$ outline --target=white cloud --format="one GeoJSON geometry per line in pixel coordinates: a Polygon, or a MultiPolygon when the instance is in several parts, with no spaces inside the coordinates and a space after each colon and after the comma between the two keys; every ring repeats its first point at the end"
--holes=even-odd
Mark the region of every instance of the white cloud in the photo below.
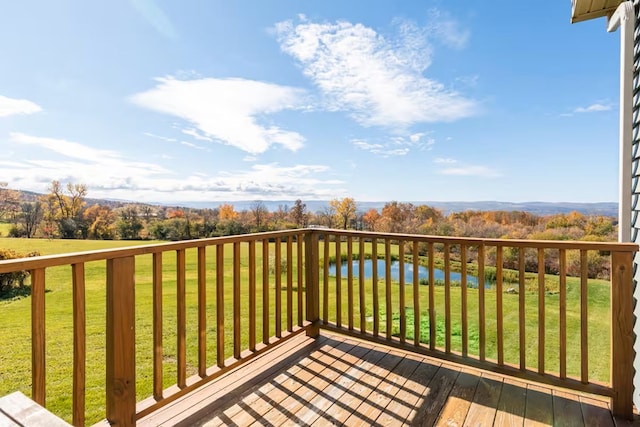
{"type": "MultiPolygon", "coordinates": [[[[11,133],[9,140],[13,145],[30,145],[30,156],[26,158],[0,157],[0,167],[7,176],[10,187],[40,192],[45,192],[52,180],[87,184],[90,197],[101,197],[152,202],[167,202],[227,200],[302,198],[310,200],[332,198],[345,193],[341,181],[326,177],[332,172],[327,165],[304,165],[282,166],[275,164],[253,164],[249,170],[218,171],[213,175],[208,171],[193,171],[185,176],[158,164],[130,160],[121,154],[112,150],[103,150],[79,143],[55,138],[40,137],[21,133],[11,133]]],[[[159,155],[164,159],[172,159],[168,155],[159,155]]]]}
{"type": "Polygon", "coordinates": [[[456,160],[452,158],[436,158],[435,160],[434,158],[434,163],[445,164],[450,164],[457,163],[457,160],[456,160]]]}
{"type": "Polygon", "coordinates": [[[470,176],[485,177],[499,177],[500,175],[498,172],[492,169],[485,166],[476,166],[470,165],[468,166],[463,166],[455,168],[447,168],[442,170],[441,173],[445,175],[470,176]]]}
{"type": "Polygon", "coordinates": [[[611,105],[608,105],[600,103],[595,103],[585,107],[579,107],[577,108],[572,112],[577,113],[586,113],[597,112],[608,111],[612,109],[611,105]]]}
{"type": "Polygon", "coordinates": [[[459,49],[465,47],[470,36],[469,30],[461,28],[459,23],[446,12],[438,9],[431,9],[429,12],[429,23],[427,26],[431,34],[447,46],[459,49]]]}
{"type": "Polygon", "coordinates": [[[41,107],[35,103],[31,101],[23,99],[18,99],[10,98],[0,95],[0,117],[7,117],[13,115],[20,115],[33,114],[42,111],[41,107]]]}
{"type": "Polygon", "coordinates": [[[392,156],[402,156],[407,154],[413,150],[423,151],[432,149],[436,141],[431,138],[423,138],[427,133],[416,133],[404,136],[400,135],[375,138],[374,143],[364,139],[352,139],[351,144],[357,148],[385,158],[392,156]]]}
{"type": "Polygon", "coordinates": [[[15,143],[42,147],[67,157],[89,161],[111,160],[116,161],[120,160],[120,156],[115,152],[108,150],[103,150],[97,149],[78,143],[55,138],[39,137],[22,133],[12,132],[10,135],[10,141],[15,143]]]}
{"type": "Polygon", "coordinates": [[[146,136],[162,140],[168,142],[177,142],[177,139],[173,138],[156,135],[152,133],[148,132],[146,132],[142,133],[146,136]]]}
{"type": "Polygon", "coordinates": [[[180,141],[180,144],[188,147],[200,150],[205,150],[210,151],[212,150],[209,150],[205,147],[186,141],[180,141]]]}
{"type": "Polygon", "coordinates": [[[418,143],[423,136],[425,136],[425,133],[414,133],[416,134],[411,134],[409,137],[410,141],[414,143],[418,143]]]}
{"type": "Polygon", "coordinates": [[[197,131],[197,129],[190,128],[188,129],[184,129],[180,130],[185,134],[191,136],[196,139],[198,140],[209,141],[209,142],[213,141],[213,139],[204,135],[203,135],[197,131]]]}
{"type": "Polygon", "coordinates": [[[369,143],[364,140],[352,140],[351,143],[357,148],[362,150],[371,152],[373,154],[383,157],[398,156],[402,156],[407,154],[411,150],[407,147],[401,148],[391,148],[387,145],[380,144],[376,143],[369,143]]]}
{"type": "MultiPolygon", "coordinates": [[[[429,31],[406,21],[399,23],[397,34],[387,37],[362,24],[342,21],[318,24],[304,20],[296,25],[291,21],[276,23],[275,30],[282,50],[295,58],[302,64],[304,74],[314,82],[325,96],[325,108],[334,111],[346,111],[363,126],[407,127],[416,123],[450,121],[473,115],[477,109],[476,103],[423,74],[431,63],[432,50],[429,31]]],[[[454,26],[444,24],[435,31],[449,43],[461,46],[466,36],[454,36],[454,26]]]]}
{"type": "Polygon", "coordinates": [[[304,93],[300,89],[244,79],[226,79],[206,78],[191,80],[178,80],[172,77],[157,78],[158,83],[155,88],[131,96],[132,102],[149,109],[184,119],[198,130],[192,133],[190,128],[182,131],[198,139],[211,138],[253,154],[262,153],[275,144],[281,145],[285,148],[294,151],[302,147],[305,138],[299,133],[282,129],[276,125],[264,124],[264,116],[285,110],[301,108],[304,93]]]}

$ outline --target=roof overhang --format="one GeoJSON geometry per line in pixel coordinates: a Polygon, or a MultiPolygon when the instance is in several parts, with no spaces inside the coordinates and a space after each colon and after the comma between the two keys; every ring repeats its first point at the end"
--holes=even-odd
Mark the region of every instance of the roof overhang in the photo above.
{"type": "Polygon", "coordinates": [[[609,17],[614,13],[619,4],[623,2],[623,0],[572,0],[572,6],[571,23],[574,23],[602,17],[609,17]]]}

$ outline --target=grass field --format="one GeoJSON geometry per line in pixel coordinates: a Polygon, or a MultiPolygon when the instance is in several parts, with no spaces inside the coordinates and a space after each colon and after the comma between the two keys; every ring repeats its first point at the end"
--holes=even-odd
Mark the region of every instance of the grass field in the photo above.
{"type": "Polygon", "coordinates": [[[0,222],[0,237],[4,237],[8,236],[9,231],[11,227],[11,224],[7,223],[0,222]]]}
{"type": "MultiPolygon", "coordinates": [[[[46,319],[47,353],[47,408],[69,421],[71,414],[72,344],[71,267],[47,269],[46,319]]],[[[104,381],[105,273],[104,262],[92,262],[85,265],[87,325],[87,424],[104,418],[104,381]]],[[[31,378],[30,343],[30,297],[0,303],[0,321],[4,329],[0,342],[0,396],[18,389],[29,395],[31,378]]],[[[136,256],[136,368],[138,401],[152,393],[152,354],[151,255],[136,256]]],[[[593,280],[589,285],[589,369],[591,378],[608,382],[609,368],[609,282],[593,280]]],[[[175,255],[166,252],[163,257],[163,296],[164,382],[167,387],[176,382],[176,268],[175,255]]],[[[43,254],[74,252],[137,245],[142,242],[8,239],[0,239],[0,247],[26,252],[36,250],[43,254]]],[[[197,366],[196,250],[187,250],[187,352],[188,374],[195,374],[197,366]]],[[[575,376],[579,373],[579,282],[568,277],[567,309],[568,373],[575,376]]],[[[546,330],[545,361],[548,371],[558,371],[558,322],[559,298],[557,294],[545,297],[546,330]]],[[[215,300],[215,250],[207,250],[207,351],[209,364],[215,364],[216,309],[215,300]]],[[[518,363],[518,295],[504,294],[505,362],[518,363]]],[[[526,344],[527,366],[537,367],[538,347],[537,294],[526,294],[526,344]]],[[[225,250],[225,357],[232,356],[232,251],[229,245],[225,250]]],[[[399,331],[399,284],[390,284],[394,290],[390,307],[385,302],[385,282],[379,284],[379,315],[381,334],[385,334],[386,312],[392,313],[394,334],[399,331]]],[[[487,359],[496,359],[496,290],[486,290],[487,359]]],[[[248,272],[247,245],[242,245],[241,280],[241,321],[243,349],[248,343],[248,272]]],[[[478,354],[478,290],[468,288],[469,354],[478,354]]],[[[460,288],[452,288],[452,344],[455,351],[461,351],[460,288]]],[[[436,312],[437,346],[444,347],[444,287],[434,288],[436,312]]],[[[420,319],[422,326],[422,340],[428,343],[428,288],[423,285],[420,289],[420,319]]],[[[261,247],[258,243],[257,300],[257,338],[261,337],[262,323],[261,247]]],[[[329,289],[326,310],[330,321],[335,321],[337,302],[335,278],[330,278],[327,285],[329,289]]],[[[413,310],[412,285],[405,286],[408,339],[412,339],[414,314],[413,310]]],[[[372,330],[373,307],[372,284],[369,279],[365,284],[367,329],[372,330]]],[[[269,288],[270,333],[274,335],[275,277],[270,273],[269,288]]],[[[347,280],[343,278],[341,287],[342,324],[347,324],[347,280]]],[[[354,282],[354,326],[359,329],[358,285],[354,282]]],[[[294,325],[297,318],[296,299],[296,262],[292,262],[294,325]]],[[[282,308],[286,307],[283,275],[282,308]]],[[[286,328],[286,318],[283,313],[282,324],[286,328]]],[[[321,289],[324,286],[321,268],[321,289]]],[[[325,305],[324,300],[321,304],[321,314],[325,305]]]]}

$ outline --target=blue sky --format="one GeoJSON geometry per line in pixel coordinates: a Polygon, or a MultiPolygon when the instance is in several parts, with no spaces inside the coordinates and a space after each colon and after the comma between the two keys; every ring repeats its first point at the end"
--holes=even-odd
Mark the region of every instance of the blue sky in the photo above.
{"type": "Polygon", "coordinates": [[[529,2],[361,1],[200,1],[122,0],[112,2],[23,0],[4,3],[0,21],[0,179],[13,188],[44,192],[52,180],[87,184],[90,196],[153,202],[183,203],[188,201],[329,199],[348,196],[364,201],[617,201],[619,33],[607,34],[605,19],[570,25],[570,1],[529,2]]]}

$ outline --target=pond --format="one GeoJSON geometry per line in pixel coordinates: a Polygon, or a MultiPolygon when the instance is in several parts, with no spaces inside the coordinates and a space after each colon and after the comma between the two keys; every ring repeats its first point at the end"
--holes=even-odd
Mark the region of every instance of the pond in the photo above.
{"type": "MultiPolygon", "coordinates": [[[[364,275],[365,279],[371,279],[373,275],[373,259],[364,260],[364,275]]],[[[404,263],[405,277],[405,283],[411,283],[413,279],[413,263],[404,263]]],[[[391,278],[395,281],[399,281],[400,269],[400,263],[394,260],[391,265],[391,278]]],[[[377,273],[380,280],[385,278],[385,259],[377,259],[377,273]]],[[[423,266],[419,266],[418,274],[420,279],[429,279],[429,272],[427,268],[423,266]]],[[[436,281],[444,281],[445,277],[444,271],[436,268],[434,270],[434,277],[436,281]]],[[[461,282],[462,277],[461,273],[455,272],[450,272],[450,278],[451,282],[461,282]]],[[[467,285],[473,287],[477,286],[478,281],[476,276],[467,275],[467,285]]],[[[353,260],[353,277],[359,277],[359,260],[353,260]]],[[[341,264],[341,277],[347,277],[348,269],[347,261],[341,264]]],[[[335,264],[330,264],[330,274],[335,275],[335,264]]]]}

